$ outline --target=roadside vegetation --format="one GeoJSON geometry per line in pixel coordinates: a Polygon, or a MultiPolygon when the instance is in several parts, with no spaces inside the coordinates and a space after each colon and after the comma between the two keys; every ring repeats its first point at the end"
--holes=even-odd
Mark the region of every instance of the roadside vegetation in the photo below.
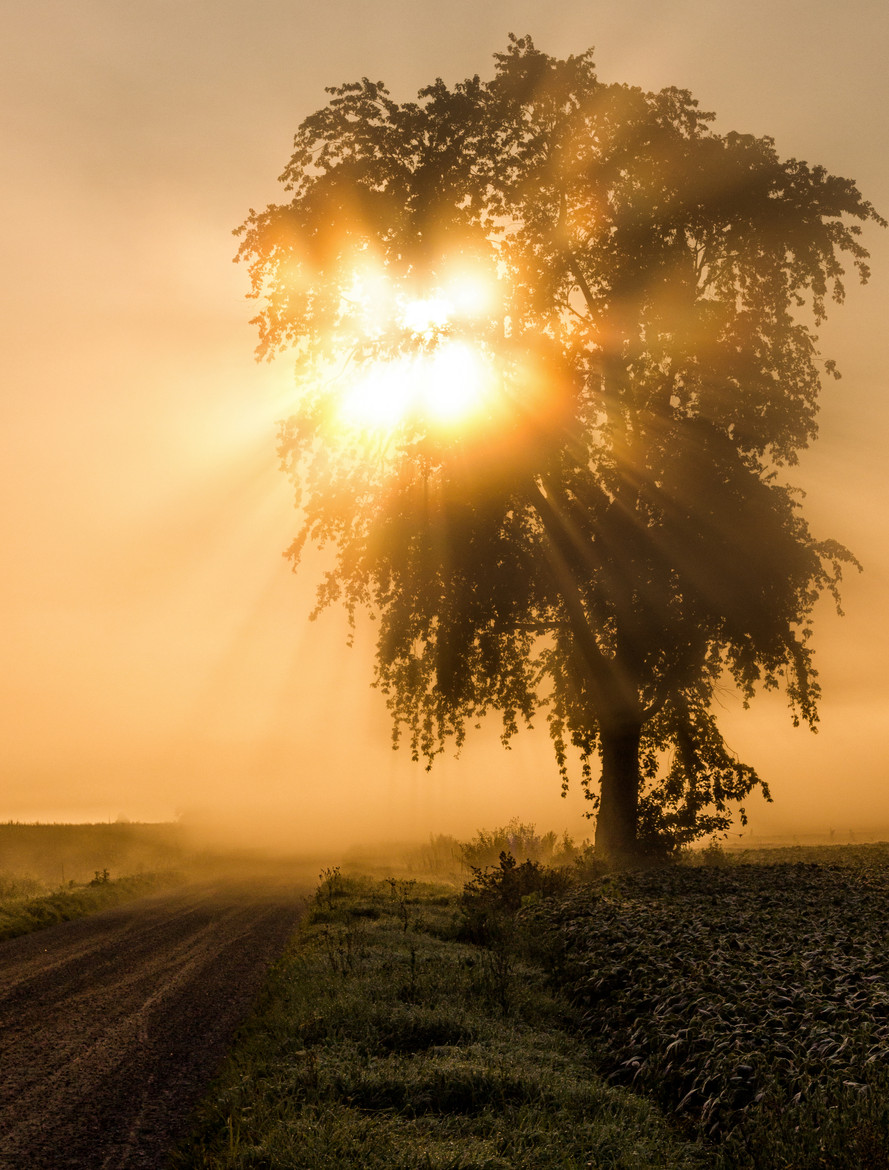
{"type": "Polygon", "coordinates": [[[174,1167],[331,1170],[353,1165],[364,1170],[513,1170],[517,1168],[689,1168],[700,1164],[651,1103],[598,1078],[569,1007],[546,987],[542,974],[511,947],[487,947],[468,941],[459,889],[401,878],[346,877],[333,869],[325,871],[298,937],[273,971],[262,999],[200,1111],[193,1136],[174,1158],[174,1167]]]}
{"type": "Polygon", "coordinates": [[[88,883],[78,884],[72,881],[65,887],[50,889],[37,879],[0,874],[0,941],[24,935],[58,923],[79,918],[146,895],[184,880],[182,875],[173,871],[156,874],[140,874],[112,879],[107,869],[99,870],[88,883]]]}

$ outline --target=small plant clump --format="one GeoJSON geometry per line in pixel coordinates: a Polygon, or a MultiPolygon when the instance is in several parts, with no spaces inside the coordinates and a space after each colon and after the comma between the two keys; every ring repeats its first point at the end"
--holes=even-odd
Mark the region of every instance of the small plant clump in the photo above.
{"type": "Polygon", "coordinates": [[[526,860],[519,864],[510,853],[501,852],[497,866],[472,868],[472,879],[465,885],[460,901],[463,921],[460,934],[465,940],[489,946],[496,942],[508,941],[511,945],[516,942],[516,914],[523,907],[545,898],[564,893],[570,887],[572,875],[568,871],[549,868],[536,861],[526,860]]]}

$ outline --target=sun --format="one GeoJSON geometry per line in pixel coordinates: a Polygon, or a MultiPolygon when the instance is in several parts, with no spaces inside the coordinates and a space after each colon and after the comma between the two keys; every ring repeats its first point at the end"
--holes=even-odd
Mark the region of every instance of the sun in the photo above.
{"type": "Polygon", "coordinates": [[[456,426],[469,422],[476,413],[481,411],[493,386],[493,369],[481,352],[463,341],[445,341],[431,352],[376,362],[351,383],[341,400],[341,415],[345,420],[376,429],[393,429],[410,416],[420,417],[437,426],[456,426]]]}
{"type": "Polygon", "coordinates": [[[424,297],[404,297],[392,292],[379,278],[372,281],[357,280],[349,290],[348,309],[363,329],[363,335],[373,341],[394,337],[399,343],[395,352],[358,363],[340,394],[340,414],[343,424],[378,431],[392,431],[410,418],[438,429],[454,429],[471,425],[492,397],[495,383],[494,361],[480,342],[472,339],[472,325],[491,309],[492,291],[483,281],[466,275],[454,278],[424,297]]]}

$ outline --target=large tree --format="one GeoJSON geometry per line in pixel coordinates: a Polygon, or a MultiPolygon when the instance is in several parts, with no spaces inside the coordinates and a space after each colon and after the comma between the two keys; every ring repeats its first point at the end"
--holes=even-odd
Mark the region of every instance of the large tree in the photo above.
{"type": "Polygon", "coordinates": [[[710,710],[715,684],[728,674],[748,699],[758,686],[785,689],[795,722],[816,723],[819,691],[809,638],[814,604],[854,559],[841,545],[813,538],[784,472],[814,437],[821,378],[836,371],[819,354],[817,332],[829,301],[843,301],[844,264],[868,278],[859,222],[880,219],[850,181],[776,153],[772,139],[717,132],[686,90],[651,92],[598,80],[590,52],[559,61],[512,36],[489,82],[433,83],[411,103],[394,102],[383,84],[365,80],[330,90],[330,103],[301,123],[283,180],[288,201],[251,214],[239,231],[259,308],[260,355],[292,349],[296,366],[294,413],[280,428],[280,455],[297,489],[303,527],[289,554],[296,564],[306,541],[333,548],[333,566],[319,590],[319,607],[341,601],[352,616],[367,608],[379,621],[375,679],[387,697],[397,738],[406,731],[414,756],[429,761],[492,708],[502,716],[504,742],[543,709],[566,784],[575,748],[583,782],[597,804],[596,848],[609,855],[632,853],[658,835],[676,843],[729,824],[730,809],[762,781],[727,750],[710,710]]]}

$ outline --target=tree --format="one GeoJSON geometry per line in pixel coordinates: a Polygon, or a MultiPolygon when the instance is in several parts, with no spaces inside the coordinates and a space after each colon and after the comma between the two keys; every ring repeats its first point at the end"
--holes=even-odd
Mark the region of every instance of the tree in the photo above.
{"type": "Polygon", "coordinates": [[[489,81],[434,82],[412,103],[396,103],[382,83],[365,80],[330,90],[330,103],[300,124],[283,181],[289,200],[247,217],[239,255],[250,266],[262,357],[292,348],[296,361],[296,409],[280,429],[280,456],[296,487],[303,524],[289,554],[295,565],[307,540],[334,549],[335,563],[319,589],[318,608],[341,601],[351,617],[366,608],[379,620],[375,681],[387,696],[396,740],[406,731],[414,757],[429,762],[489,710],[501,713],[504,741],[544,710],[564,783],[576,748],[583,781],[598,808],[596,848],[609,855],[632,854],[656,838],[677,844],[730,824],[730,809],[763,781],[727,750],[710,709],[716,682],[728,674],[748,700],[758,687],[785,689],[795,723],[816,724],[819,690],[810,642],[813,607],[823,591],[835,595],[852,555],[838,543],[814,539],[783,472],[814,437],[821,377],[837,371],[819,355],[817,333],[829,301],[842,302],[844,263],[868,279],[860,222],[883,222],[850,181],[777,154],[772,139],[717,132],[686,90],[651,92],[598,80],[590,51],[561,61],[537,51],[530,38],[511,38],[489,81]],[[602,758],[597,794],[591,765],[602,758]]]}

